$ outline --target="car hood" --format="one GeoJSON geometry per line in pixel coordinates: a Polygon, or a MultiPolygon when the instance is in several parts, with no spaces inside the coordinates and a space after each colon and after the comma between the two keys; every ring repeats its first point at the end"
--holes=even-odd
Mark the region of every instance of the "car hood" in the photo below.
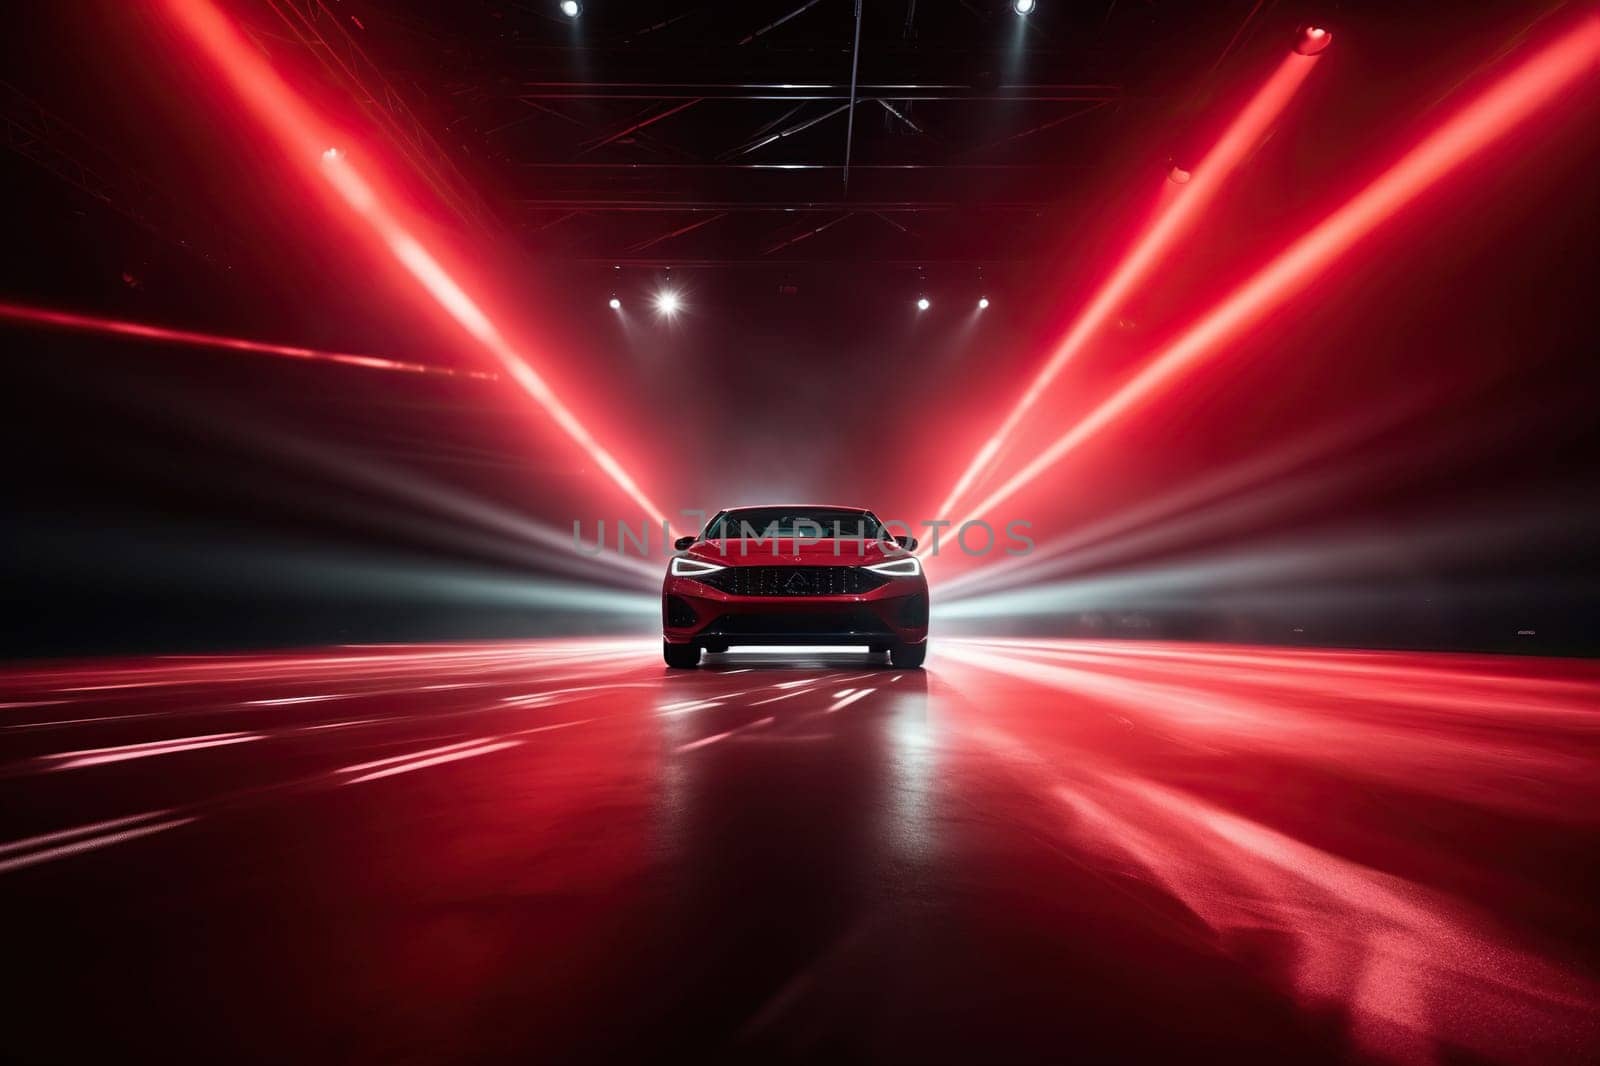
{"type": "Polygon", "coordinates": [[[858,547],[858,541],[847,539],[836,544],[832,539],[816,542],[779,539],[775,541],[743,542],[739,540],[697,542],[685,553],[694,558],[725,566],[795,565],[870,565],[895,559],[908,557],[911,553],[895,544],[871,540],[858,547]]]}

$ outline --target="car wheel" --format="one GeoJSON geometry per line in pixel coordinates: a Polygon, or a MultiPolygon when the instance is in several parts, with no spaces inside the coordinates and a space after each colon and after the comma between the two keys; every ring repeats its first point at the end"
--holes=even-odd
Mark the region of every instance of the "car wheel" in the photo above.
{"type": "Polygon", "coordinates": [[[890,651],[890,661],[895,668],[906,669],[917,669],[922,667],[926,656],[927,644],[925,642],[918,644],[897,644],[890,651]]]}
{"type": "Polygon", "coordinates": [[[675,644],[663,641],[663,655],[666,665],[671,668],[680,669],[687,669],[699,667],[701,651],[698,645],[692,644],[675,644]]]}

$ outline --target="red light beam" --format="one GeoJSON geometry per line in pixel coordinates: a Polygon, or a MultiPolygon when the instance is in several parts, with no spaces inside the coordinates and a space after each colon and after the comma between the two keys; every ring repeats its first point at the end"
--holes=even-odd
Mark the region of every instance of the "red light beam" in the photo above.
{"type": "Polygon", "coordinates": [[[214,348],[391,371],[492,381],[498,378],[491,372],[442,367],[358,354],[334,352],[179,329],[0,301],[0,319],[38,326],[115,335],[190,346],[214,348]]]}
{"type": "Polygon", "coordinates": [[[665,523],[665,516],[609,451],[603,447],[483,308],[422,241],[349,158],[347,153],[329,146],[339,140],[332,130],[208,0],[166,0],[166,6],[183,32],[203,52],[252,113],[271,133],[288,156],[331,189],[336,199],[452,321],[499,363],[504,373],[528,393],[571,440],[587,453],[606,475],[656,523],[665,523]]]}
{"type": "Polygon", "coordinates": [[[1148,226],[1071,325],[1053,353],[999,427],[977,453],[937,511],[937,515],[947,515],[1005,444],[1006,440],[1063,369],[1079,353],[1151,271],[1194,226],[1224,184],[1292,100],[1316,61],[1311,56],[1289,53],[1192,171],[1180,171],[1184,176],[1148,226]]]}
{"type": "Polygon", "coordinates": [[[1428,190],[1547,106],[1585,76],[1593,73],[1600,58],[1600,17],[1590,16],[1483,92],[1356,195],[1265,266],[1164,349],[1148,365],[971,510],[971,516],[984,514],[1014,495],[1093,436],[1212,355],[1302,290],[1337,260],[1428,190]]]}

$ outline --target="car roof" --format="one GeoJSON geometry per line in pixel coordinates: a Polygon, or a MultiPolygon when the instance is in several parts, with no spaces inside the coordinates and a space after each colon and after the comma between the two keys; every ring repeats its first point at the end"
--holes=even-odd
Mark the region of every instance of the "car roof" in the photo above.
{"type": "Polygon", "coordinates": [[[863,513],[868,513],[870,509],[857,506],[816,503],[773,503],[775,504],[744,505],[722,509],[721,513],[734,513],[756,510],[794,509],[812,509],[845,511],[863,513]]]}

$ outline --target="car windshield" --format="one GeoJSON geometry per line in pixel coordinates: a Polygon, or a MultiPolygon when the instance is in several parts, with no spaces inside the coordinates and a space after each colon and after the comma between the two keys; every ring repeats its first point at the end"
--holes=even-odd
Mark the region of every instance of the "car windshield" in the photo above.
{"type": "Polygon", "coordinates": [[[876,539],[882,535],[882,529],[876,517],[866,512],[824,508],[762,508],[725,512],[716,517],[708,524],[703,540],[720,540],[777,537],[781,538],[802,537],[810,539],[830,539],[834,537],[876,539]]]}

